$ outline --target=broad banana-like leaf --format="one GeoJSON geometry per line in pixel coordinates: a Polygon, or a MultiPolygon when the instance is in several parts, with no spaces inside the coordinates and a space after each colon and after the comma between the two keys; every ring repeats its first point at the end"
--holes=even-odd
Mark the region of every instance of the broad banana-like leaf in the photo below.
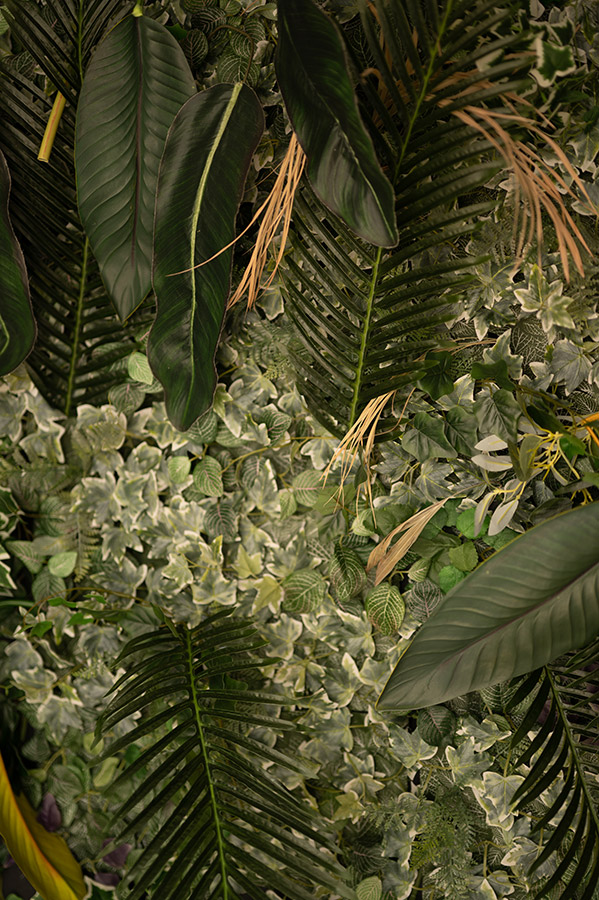
{"type": "Polygon", "coordinates": [[[21,248],[15,235],[9,217],[10,176],[4,155],[0,152],[0,376],[9,373],[24,360],[32,348],[36,338],[36,326],[31,305],[26,267],[21,248]]]}
{"type": "Polygon", "coordinates": [[[159,166],[168,130],[181,106],[196,92],[193,76],[181,48],[167,29],[152,19],[141,16],[128,16],[112,30],[96,49],[85,75],[77,108],[75,154],[79,212],[106,288],[121,318],[126,319],[144,299],[150,289],[154,206],[159,166]]]}
{"type": "Polygon", "coordinates": [[[56,834],[48,832],[36,819],[35,813],[24,796],[14,796],[3,761],[0,755],[0,833],[11,855],[26,878],[45,900],[80,900],[86,895],[86,888],[80,867],[63,838],[56,834]]]}
{"type": "Polygon", "coordinates": [[[235,235],[235,221],[251,159],[264,128],[262,107],[253,91],[245,85],[220,83],[193,97],[180,110],[169,133],[159,173],[155,223],[153,284],[157,300],[157,315],[149,337],[148,356],[152,370],[164,387],[167,412],[175,427],[185,431],[211,404],[216,384],[215,352],[219,340],[231,280],[232,247],[228,247],[235,235]]]}
{"type": "Polygon", "coordinates": [[[380,709],[419,708],[434,705],[532,671],[549,663],[565,653],[584,646],[599,635],[599,503],[592,503],[569,511],[545,521],[511,542],[495,554],[446,595],[420,629],[392,673],[377,703],[380,709]]]}
{"type": "Polygon", "coordinates": [[[354,232],[374,245],[391,248],[399,242],[395,218],[393,189],[378,163],[371,139],[359,115],[342,36],[335,23],[310,0],[278,0],[278,43],[275,64],[278,83],[297,137],[307,157],[307,172],[314,191],[331,210],[339,215],[354,232]]]}

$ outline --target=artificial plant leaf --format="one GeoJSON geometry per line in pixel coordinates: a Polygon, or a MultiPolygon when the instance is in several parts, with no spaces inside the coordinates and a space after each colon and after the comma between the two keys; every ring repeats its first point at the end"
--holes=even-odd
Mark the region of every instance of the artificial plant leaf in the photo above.
{"type": "Polygon", "coordinates": [[[235,237],[235,219],[241,199],[250,162],[264,129],[264,117],[260,103],[251,88],[240,83],[216,85],[190,99],[179,112],[169,133],[159,173],[155,223],[153,284],[157,299],[157,316],[148,341],[148,357],[153,371],[164,387],[167,412],[176,428],[186,430],[211,404],[216,383],[215,355],[230,287],[232,248],[224,249],[235,237]]]}
{"type": "Polygon", "coordinates": [[[10,174],[4,156],[0,151],[0,376],[9,373],[24,360],[32,348],[36,334],[36,326],[30,300],[27,272],[23,255],[9,218],[9,200],[11,183],[10,174]]]}
{"type": "Polygon", "coordinates": [[[377,246],[392,247],[399,241],[395,218],[393,189],[378,163],[372,142],[360,118],[349,71],[342,36],[334,22],[310,0],[278,0],[278,43],[275,63],[278,83],[297,137],[307,157],[307,172],[314,191],[331,210],[339,215],[355,233],[377,246]]]}
{"type": "Polygon", "coordinates": [[[25,797],[14,795],[3,761],[0,755],[0,832],[9,852],[26,878],[45,900],[79,900],[85,896],[86,889],[81,870],[63,838],[46,830],[36,819],[36,814],[25,797]]]}
{"type": "Polygon", "coordinates": [[[129,16],[114,28],[98,46],[85,75],[77,109],[75,155],[79,212],[106,287],[120,317],[124,320],[137,308],[151,288],[152,237],[155,199],[159,166],[168,130],[181,106],[196,92],[193,76],[180,46],[167,29],[152,19],[142,16],[129,16]]]}
{"type": "Polygon", "coordinates": [[[541,523],[497,552],[446,595],[420,630],[392,673],[378,702],[382,709],[417,708],[433,705],[537,669],[567,652],[587,644],[599,634],[599,543],[596,538],[599,528],[599,503],[593,503],[564,513],[541,523]]]}

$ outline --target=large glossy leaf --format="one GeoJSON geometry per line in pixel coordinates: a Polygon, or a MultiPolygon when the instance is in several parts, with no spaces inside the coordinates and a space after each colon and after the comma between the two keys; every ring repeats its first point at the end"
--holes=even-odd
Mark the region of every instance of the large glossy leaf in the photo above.
{"type": "Polygon", "coordinates": [[[77,112],[75,154],[79,211],[108,292],[121,318],[125,319],[136,309],[151,288],[151,270],[153,219],[158,171],[167,133],[179,109],[196,91],[192,73],[179,45],[167,29],[150,18],[130,15],[110,32],[93,55],[82,85],[77,112]]]}
{"type": "Polygon", "coordinates": [[[152,369],[164,387],[168,415],[177,428],[185,430],[210,406],[216,384],[215,355],[230,287],[232,247],[218,253],[234,239],[236,217],[251,159],[265,126],[262,108],[254,92],[245,85],[218,84],[189,100],[179,112],[168,135],[159,175],[155,225],[153,284],[157,299],[157,317],[149,337],[148,354],[152,369]],[[208,260],[207,265],[193,268],[208,260]]]}
{"type": "Polygon", "coordinates": [[[433,705],[537,669],[566,653],[587,644],[599,634],[599,502],[570,511],[541,523],[500,550],[448,593],[419,631],[393,672],[379,700],[381,709],[416,708],[433,705]]]}
{"type": "Polygon", "coordinates": [[[45,900],[79,900],[87,893],[80,866],[72,855],[63,838],[56,834],[48,832],[36,819],[35,813],[24,796],[14,796],[3,761],[0,755],[0,833],[11,855],[26,878],[45,900]]]}
{"type": "Polygon", "coordinates": [[[310,0],[278,0],[278,22],[279,36],[276,59],[277,78],[287,110],[300,143],[307,156],[307,172],[315,192],[329,208],[340,216],[355,233],[377,246],[390,247],[397,245],[398,235],[395,220],[393,190],[377,160],[372,142],[359,116],[341,34],[333,21],[310,0]]]}
{"type": "Polygon", "coordinates": [[[0,375],[4,375],[13,370],[29,353],[35,340],[36,328],[29,295],[28,278],[24,258],[18,241],[14,233],[9,216],[10,175],[4,155],[0,151],[0,375]]]}

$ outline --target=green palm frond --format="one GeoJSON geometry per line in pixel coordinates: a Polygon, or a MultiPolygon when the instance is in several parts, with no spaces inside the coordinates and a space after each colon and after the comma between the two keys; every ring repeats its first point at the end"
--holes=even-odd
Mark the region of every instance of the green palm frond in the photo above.
{"type": "Polygon", "coordinates": [[[288,706],[294,701],[256,689],[253,675],[261,661],[251,654],[265,645],[250,624],[229,619],[230,609],[212,616],[193,630],[172,626],[135,637],[122,652],[116,664],[135,655],[136,663],[113,687],[118,691],[97,725],[104,733],[135,712],[143,712],[135,727],[110,746],[110,755],[151,734],[153,743],[120,776],[115,785],[117,792],[131,779],[131,793],[114,818],[125,825],[116,842],[131,834],[151,834],[131,873],[136,878],[128,898],[134,900],[148,895],[165,900],[184,897],[193,900],[238,900],[242,896],[263,898],[267,889],[282,900],[313,900],[315,887],[327,891],[327,896],[354,897],[335,858],[335,849],[314,812],[283,787],[269,770],[272,765],[305,774],[305,766],[250,735],[253,728],[266,728],[278,732],[296,727],[289,718],[277,718],[270,710],[288,706]],[[142,783],[132,779],[142,774],[142,783]]]}
{"type": "Polygon", "coordinates": [[[7,159],[13,180],[11,216],[27,262],[34,312],[38,325],[38,341],[27,361],[34,382],[51,405],[69,414],[81,402],[100,402],[119,378],[112,365],[134,348],[133,335],[151,323],[147,305],[137,313],[130,327],[123,330],[105,291],[78,216],[73,159],[75,109],[81,77],[93,46],[111,23],[131,6],[121,0],[48,2],[44,5],[7,0],[5,10],[13,41],[25,47],[37,63],[38,71],[28,74],[12,66],[10,55],[0,63],[0,114],[3,124],[0,145],[7,159]],[[38,162],[37,155],[52,105],[50,94],[54,87],[68,98],[49,163],[38,162]],[[114,347],[115,337],[119,338],[121,345],[114,347]]]}
{"type": "Polygon", "coordinates": [[[537,690],[512,739],[513,750],[526,739],[526,749],[515,759],[515,770],[524,765],[530,768],[512,801],[521,807],[535,802],[548,787],[555,786],[556,796],[533,825],[533,834],[542,835],[544,846],[528,872],[532,875],[546,862],[553,861],[554,873],[540,883],[534,898],[557,897],[562,900],[593,900],[599,880],[599,682],[599,642],[528,676],[520,686],[509,705],[512,709],[537,690]],[[530,742],[526,737],[543,715],[545,720],[530,742]]]}
{"type": "MultiPolygon", "coordinates": [[[[512,12],[491,2],[405,2],[401,0],[378,0],[360,3],[362,28],[369,52],[353,60],[359,69],[367,58],[373,63],[363,70],[359,90],[362,117],[370,129],[382,166],[395,189],[399,246],[390,252],[365,245],[304,186],[295,205],[291,235],[292,251],[287,257],[284,275],[287,309],[295,324],[300,347],[293,352],[301,389],[314,416],[335,435],[345,434],[371,399],[418,380],[424,370],[422,359],[428,349],[440,349],[449,335],[444,323],[455,314],[455,305],[471,278],[471,268],[481,262],[463,250],[481,218],[496,206],[496,197],[482,186],[505,165],[505,154],[495,124],[507,135],[513,128],[503,116],[512,115],[528,62],[525,54],[511,52],[521,39],[507,27],[512,12]]],[[[395,419],[382,417],[381,428],[386,431],[395,419]]]]}

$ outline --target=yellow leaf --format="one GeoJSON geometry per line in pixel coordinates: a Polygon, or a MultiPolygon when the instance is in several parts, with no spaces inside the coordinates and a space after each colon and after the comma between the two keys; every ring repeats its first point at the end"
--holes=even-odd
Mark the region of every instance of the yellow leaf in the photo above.
{"type": "Polygon", "coordinates": [[[26,878],[45,900],[81,900],[87,892],[80,866],[71,853],[65,841],[59,835],[49,832],[37,821],[35,812],[23,795],[14,796],[3,761],[0,754],[0,832],[11,855],[26,878]]]}

